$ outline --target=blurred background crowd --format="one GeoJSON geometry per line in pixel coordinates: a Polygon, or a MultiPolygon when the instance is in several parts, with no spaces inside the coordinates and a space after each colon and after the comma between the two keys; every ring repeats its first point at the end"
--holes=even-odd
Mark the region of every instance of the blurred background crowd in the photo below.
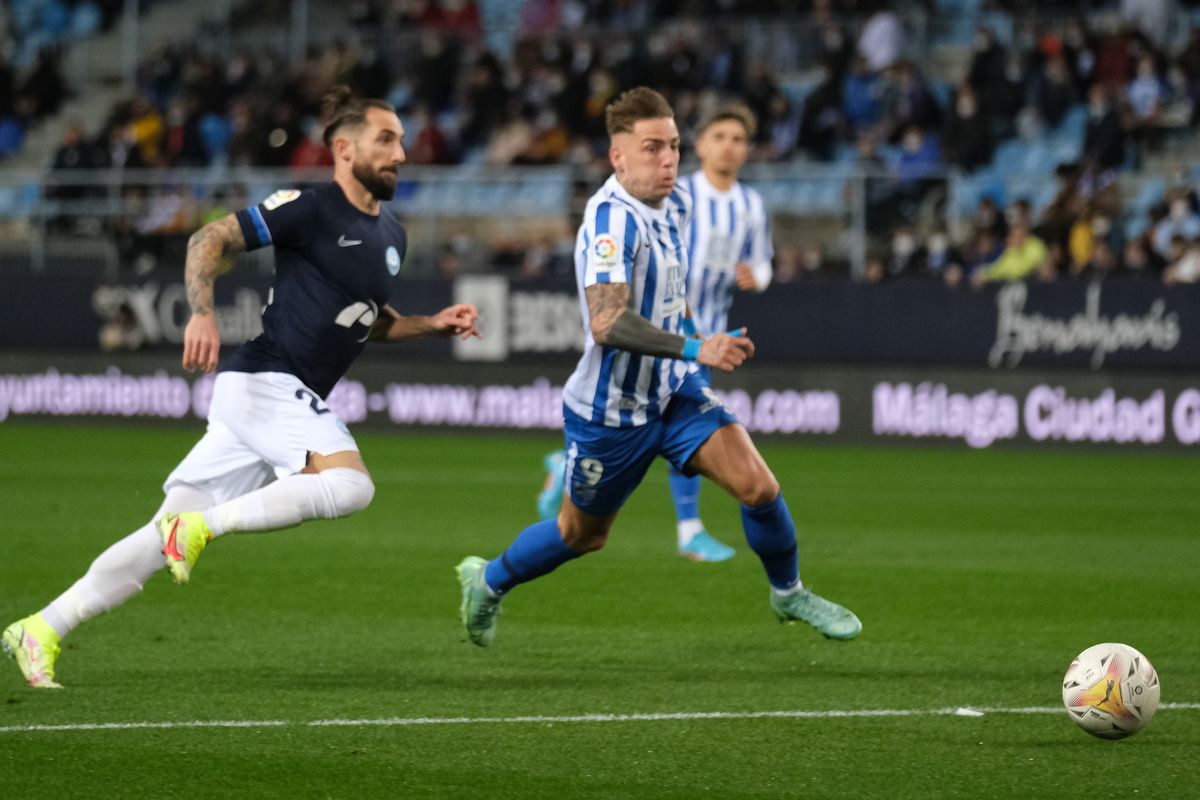
{"type": "MultiPolygon", "coordinates": [[[[188,34],[143,44],[130,85],[108,88],[109,102],[84,114],[76,106],[96,88],[62,67],[70,51],[121,28],[120,0],[11,0],[0,14],[0,164],[51,167],[36,202],[47,203],[46,229],[67,235],[112,237],[121,269],[142,269],[178,255],[176,238],[212,217],[259,198],[263,187],[238,177],[246,169],[315,170],[330,165],[316,114],[320,96],[335,81],[394,103],[407,127],[407,152],[414,183],[396,199],[399,214],[413,216],[426,275],[499,270],[524,278],[569,272],[575,212],[608,172],[603,108],[621,90],[643,83],[664,92],[674,106],[686,146],[706,112],[733,98],[746,102],[760,120],[744,178],[763,193],[776,218],[777,280],[935,278],[965,289],[998,280],[1058,280],[1137,275],[1170,283],[1200,281],[1200,143],[1200,1],[1158,0],[1071,3],[1016,0],[928,0],[906,3],[750,0],[353,0],[347,3],[308,1],[304,42],[271,36],[297,24],[295,1],[230,2],[188,34]],[[110,196],[114,189],[52,175],[117,168],[137,172],[139,182],[119,182],[119,214],[72,214],[70,202],[110,196]],[[528,200],[527,226],[503,217],[528,200]],[[34,141],[52,119],[60,134],[34,141]],[[495,226],[472,224],[479,217],[501,218],[495,226]]],[[[141,13],[171,20],[179,3],[140,3],[141,13]]],[[[21,223],[21,203],[10,199],[8,217],[21,223]]]]}

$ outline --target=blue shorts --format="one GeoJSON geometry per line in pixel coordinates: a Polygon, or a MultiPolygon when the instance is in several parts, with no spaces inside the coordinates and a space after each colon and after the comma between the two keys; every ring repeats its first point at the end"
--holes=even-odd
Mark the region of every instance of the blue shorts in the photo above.
{"type": "Polygon", "coordinates": [[[738,421],[720,402],[704,380],[696,374],[688,374],[670,402],[663,417],[635,427],[618,428],[592,422],[577,415],[564,405],[564,432],[568,458],[566,466],[566,488],[574,504],[584,512],[596,516],[606,516],[617,511],[640,483],[655,457],[661,455],[684,474],[695,474],[685,469],[685,464],[700,446],[718,429],[738,421]]]}

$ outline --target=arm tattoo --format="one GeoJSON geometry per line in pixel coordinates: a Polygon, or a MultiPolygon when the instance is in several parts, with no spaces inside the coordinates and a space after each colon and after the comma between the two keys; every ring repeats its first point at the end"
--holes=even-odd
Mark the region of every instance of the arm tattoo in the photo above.
{"type": "Polygon", "coordinates": [[[216,277],[229,269],[232,264],[223,262],[223,257],[243,251],[246,245],[245,240],[235,216],[231,214],[204,226],[189,237],[185,270],[185,282],[188,304],[193,314],[200,315],[211,314],[213,309],[213,284],[216,277]]]}
{"type": "Polygon", "coordinates": [[[683,353],[684,337],[662,330],[649,321],[629,309],[630,289],[627,284],[596,284],[585,289],[593,337],[598,344],[616,348],[639,354],[677,359],[683,353]]]}

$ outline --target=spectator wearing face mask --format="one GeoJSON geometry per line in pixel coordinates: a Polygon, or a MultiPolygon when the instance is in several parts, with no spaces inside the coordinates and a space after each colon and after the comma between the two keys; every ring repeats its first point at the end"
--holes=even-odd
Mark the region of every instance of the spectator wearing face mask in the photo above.
{"type": "Polygon", "coordinates": [[[957,286],[963,278],[965,260],[962,255],[952,244],[945,230],[938,228],[933,231],[926,240],[924,247],[924,257],[920,272],[928,276],[941,278],[950,287],[957,286]]]}
{"type": "Polygon", "coordinates": [[[948,118],[943,137],[945,159],[947,163],[954,164],[968,170],[973,170],[990,162],[994,151],[994,145],[989,122],[980,111],[976,93],[969,83],[963,83],[957,89],[957,96],[948,118]]]}
{"type": "Polygon", "coordinates": [[[1084,153],[1085,159],[1105,169],[1117,168],[1124,163],[1126,134],[1116,111],[1109,102],[1108,94],[1103,85],[1096,83],[1090,89],[1088,95],[1088,119],[1085,130],[1084,153]]]}
{"type": "Polygon", "coordinates": [[[1200,235],[1200,217],[1194,210],[1189,195],[1179,191],[1169,200],[1167,217],[1155,227],[1153,245],[1156,252],[1165,258],[1169,257],[1171,242],[1174,237],[1181,236],[1188,242],[1200,235]]]}
{"type": "Polygon", "coordinates": [[[1189,241],[1177,235],[1173,241],[1174,251],[1177,255],[1170,262],[1163,275],[1163,281],[1168,285],[1183,283],[1195,283],[1200,282],[1200,238],[1195,238],[1189,241]]]}
{"type": "Polygon", "coordinates": [[[1078,95],[1064,57],[1060,51],[1046,60],[1041,70],[1033,82],[1033,101],[1039,115],[1046,125],[1051,128],[1057,127],[1063,120],[1068,112],[1077,103],[1078,95]]]}
{"type": "Polygon", "coordinates": [[[890,254],[886,266],[888,276],[893,277],[916,274],[925,256],[925,250],[919,246],[918,240],[912,227],[908,225],[902,225],[896,229],[893,235],[890,254]]]}

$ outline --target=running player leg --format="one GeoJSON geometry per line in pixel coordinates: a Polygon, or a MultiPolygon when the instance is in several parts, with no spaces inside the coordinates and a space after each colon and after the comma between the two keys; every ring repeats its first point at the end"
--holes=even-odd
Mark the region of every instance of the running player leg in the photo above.
{"type": "Polygon", "coordinates": [[[150,522],[113,544],[95,559],[85,574],[41,611],[11,624],[3,633],[3,648],[17,663],[29,685],[35,688],[60,688],[54,677],[60,641],[84,621],[115,608],[141,591],[145,582],[166,565],[157,519],[167,513],[202,509],[211,504],[213,499],[209,493],[192,486],[178,485],[169,489],[162,505],[150,522]]]}
{"type": "Polygon", "coordinates": [[[306,520],[339,518],[366,508],[374,497],[374,485],[358,451],[340,451],[329,455],[311,454],[305,469],[300,473],[283,477],[257,490],[205,510],[202,515],[214,537],[233,532],[262,532],[292,527],[306,520]]]}
{"type": "Polygon", "coordinates": [[[575,506],[569,497],[564,497],[558,517],[537,522],[523,530],[501,556],[490,561],[476,556],[467,557],[456,568],[462,594],[460,617],[472,642],[484,648],[494,641],[501,597],[513,588],[552,572],[563,564],[602,547],[616,517],[615,513],[601,517],[587,514],[575,506]]]}
{"type": "Polygon", "coordinates": [[[547,574],[568,561],[603,547],[620,508],[645,475],[657,452],[661,423],[655,422],[632,428],[611,428],[586,421],[564,408],[567,459],[564,470],[567,493],[558,516],[527,527],[500,556],[489,561],[473,555],[465,559],[456,567],[462,595],[460,617],[471,641],[480,646],[490,646],[495,636],[495,625],[502,596],[516,586],[547,574]]]}
{"type": "MultiPolygon", "coordinates": [[[[699,475],[684,473],[671,464],[668,479],[677,519],[677,544],[680,555],[699,562],[717,562],[730,559],[736,554],[735,550],[709,534],[700,517],[699,508],[699,498],[702,482],[699,475]]],[[[689,383],[693,385],[697,378],[711,388],[712,370],[701,366],[689,383]]],[[[710,395],[715,397],[709,388],[710,395]]]]}
{"type": "Polygon", "coordinates": [[[564,487],[564,468],[566,460],[566,450],[559,449],[547,454],[544,458],[544,465],[546,476],[542,489],[538,496],[537,509],[539,518],[545,520],[555,517],[559,512],[562,502],[564,487]]]}
{"type": "Polygon", "coordinates": [[[803,586],[799,574],[795,526],[777,481],[755,447],[744,427],[732,422],[716,430],[692,455],[687,465],[720,485],[742,504],[743,525],[747,541],[763,563],[771,588],[771,607],[782,622],[804,620],[829,638],[844,639],[854,638],[861,630],[861,623],[851,611],[818,595],[803,586]]]}
{"type": "Polygon", "coordinates": [[[709,534],[700,518],[699,509],[699,495],[702,481],[698,475],[687,476],[672,465],[669,469],[668,480],[677,519],[677,543],[679,554],[696,562],[720,562],[732,558],[736,551],[709,534]]]}
{"type": "MultiPolygon", "coordinates": [[[[330,519],[345,516],[365,508],[374,497],[374,486],[359,453],[356,442],[343,423],[293,376],[279,373],[221,373],[215,381],[209,427],[224,430],[280,479],[246,492],[217,499],[220,503],[201,512],[165,516],[161,524],[164,551],[175,582],[186,583],[200,553],[211,539],[227,533],[268,531],[291,527],[310,519],[330,519]]],[[[212,471],[210,464],[199,461],[179,468],[173,475],[183,480],[212,471]]]]}

